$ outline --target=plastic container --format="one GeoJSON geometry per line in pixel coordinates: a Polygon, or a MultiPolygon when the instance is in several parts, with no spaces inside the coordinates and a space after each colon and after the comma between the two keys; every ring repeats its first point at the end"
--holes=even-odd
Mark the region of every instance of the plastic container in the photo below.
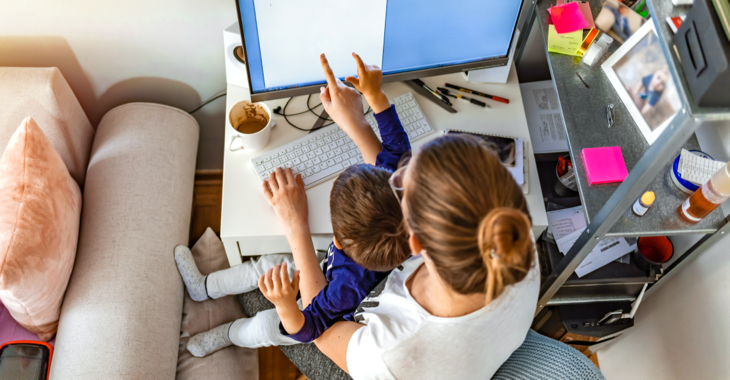
{"type": "Polygon", "coordinates": [[[700,189],[696,191],[684,202],[679,206],[677,210],[680,216],[689,223],[696,223],[708,215],[730,197],[730,161],[712,176],[700,189]]]}
{"type": "MultiPolygon", "coordinates": [[[[678,173],[678,169],[680,157],[679,154],[675,159],[672,168],[672,173],[671,177],[672,181],[679,189],[688,194],[692,194],[699,189],[699,185],[697,185],[689,181],[682,179],[681,174],[678,173]]],[[[700,157],[709,159],[714,160],[714,158],[708,154],[704,152],[697,150],[689,150],[693,153],[700,157]]]]}

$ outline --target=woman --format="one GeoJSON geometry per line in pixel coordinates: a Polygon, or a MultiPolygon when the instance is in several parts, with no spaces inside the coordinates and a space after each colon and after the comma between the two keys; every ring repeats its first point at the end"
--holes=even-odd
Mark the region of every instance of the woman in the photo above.
{"type": "MultiPolygon", "coordinates": [[[[523,341],[533,318],[539,289],[538,266],[525,199],[516,183],[494,154],[476,140],[457,136],[444,136],[427,143],[414,156],[409,165],[398,170],[392,178],[394,189],[400,192],[405,220],[410,232],[409,245],[414,256],[391,274],[360,306],[354,322],[338,322],[315,341],[318,348],[355,379],[489,378],[523,341]]],[[[270,201],[284,229],[301,273],[300,287],[303,304],[307,305],[322,285],[307,224],[307,205],[303,187],[287,173],[272,177],[270,201]]],[[[322,64],[329,84],[320,97],[328,114],[351,136],[365,156],[380,145],[363,117],[360,95],[335,78],[323,55],[322,64]]],[[[372,66],[365,66],[357,57],[359,78],[346,78],[361,92],[380,90],[381,72],[372,66]]]]}

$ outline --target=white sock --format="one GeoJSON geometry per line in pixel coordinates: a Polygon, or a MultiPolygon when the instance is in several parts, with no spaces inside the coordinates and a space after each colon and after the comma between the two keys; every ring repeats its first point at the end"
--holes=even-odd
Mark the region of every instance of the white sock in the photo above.
{"type": "Polygon", "coordinates": [[[280,320],[275,308],[259,312],[253,318],[242,318],[233,322],[229,331],[229,338],[232,343],[240,347],[254,348],[270,346],[281,346],[298,344],[301,343],[287,336],[282,335],[279,330],[279,324],[280,320]]]}
{"type": "Polygon", "coordinates": [[[186,246],[180,245],[174,248],[174,256],[177,266],[191,298],[195,301],[202,301],[208,299],[205,285],[206,281],[206,276],[204,276],[199,272],[191,252],[186,246]]]}
{"type": "Polygon", "coordinates": [[[232,343],[229,337],[229,331],[233,322],[229,322],[208,331],[196,335],[190,338],[187,344],[188,351],[195,357],[204,357],[214,352],[232,345],[232,343]]]}
{"type": "Polygon", "coordinates": [[[235,295],[245,293],[257,289],[259,277],[265,274],[267,270],[286,261],[290,278],[293,278],[295,267],[293,258],[291,254],[274,254],[272,255],[265,255],[257,260],[252,259],[232,268],[221,270],[208,275],[204,290],[207,289],[207,296],[214,299],[220,298],[229,295],[235,295]]]}

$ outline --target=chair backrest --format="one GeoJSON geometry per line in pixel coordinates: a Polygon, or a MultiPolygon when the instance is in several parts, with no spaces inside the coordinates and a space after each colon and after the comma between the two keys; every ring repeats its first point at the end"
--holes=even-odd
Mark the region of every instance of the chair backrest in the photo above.
{"type": "Polygon", "coordinates": [[[530,329],[523,343],[498,370],[492,378],[494,380],[556,379],[587,380],[606,380],[601,372],[587,357],[568,345],[550,338],[541,335],[530,329]]]}

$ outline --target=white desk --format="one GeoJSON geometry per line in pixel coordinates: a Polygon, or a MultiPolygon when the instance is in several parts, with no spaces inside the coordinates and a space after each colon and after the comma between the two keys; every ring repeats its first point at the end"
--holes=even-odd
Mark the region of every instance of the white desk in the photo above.
{"type": "MultiPolygon", "coordinates": [[[[460,73],[422,79],[431,87],[443,86],[446,81],[510,99],[510,103],[506,104],[485,100],[493,108],[485,109],[460,101],[453,103],[459,113],[451,114],[418,94],[414,96],[430,122],[437,132],[412,144],[414,150],[430,139],[440,136],[442,131],[449,128],[522,137],[527,143],[527,151],[529,175],[529,192],[526,196],[533,223],[533,231],[537,237],[547,226],[547,219],[533,153],[516,72],[513,65],[507,84],[477,84],[467,82],[460,73]]],[[[272,210],[261,191],[261,185],[249,160],[262,152],[229,151],[226,144],[224,159],[221,235],[231,266],[240,265],[243,256],[290,252],[288,244],[272,210]]],[[[329,195],[334,179],[307,190],[310,226],[316,249],[326,249],[332,238],[332,228],[330,220],[329,195]]],[[[278,125],[273,129],[270,143],[263,151],[282,145],[308,133],[292,128],[281,116],[273,115],[278,125]]],[[[233,105],[241,100],[250,99],[249,89],[228,85],[226,116],[233,105]]],[[[384,90],[390,99],[412,90],[401,82],[384,84],[384,90]]],[[[312,114],[290,118],[294,123],[303,128],[310,128],[316,119],[312,114]]],[[[291,101],[288,112],[292,113],[304,110],[305,96],[291,101]]],[[[272,110],[287,100],[286,99],[266,102],[272,110]]],[[[225,137],[227,142],[230,138],[230,129],[227,125],[225,137]]],[[[312,99],[312,105],[319,103],[318,93],[312,99]]]]}

